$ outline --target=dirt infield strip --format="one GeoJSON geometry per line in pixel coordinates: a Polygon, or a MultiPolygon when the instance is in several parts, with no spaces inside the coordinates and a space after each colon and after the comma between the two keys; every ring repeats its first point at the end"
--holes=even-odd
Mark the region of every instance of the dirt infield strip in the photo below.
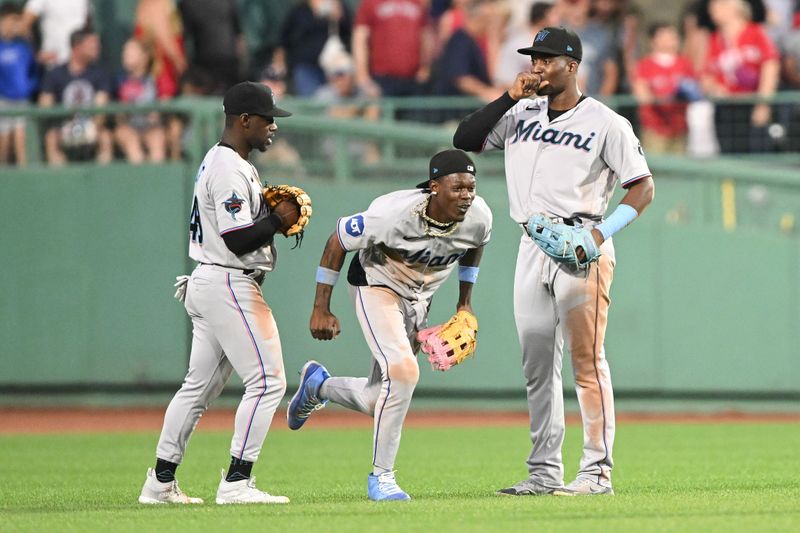
{"type": "MultiPolygon", "coordinates": [[[[149,432],[161,430],[164,408],[128,409],[52,408],[0,408],[0,434],[37,433],[129,432],[134,431],[149,432]]],[[[406,425],[413,427],[460,427],[525,426],[529,423],[525,412],[499,411],[413,411],[407,417],[406,425]]],[[[800,414],[722,412],[710,414],[672,413],[621,413],[617,415],[617,424],[658,423],[682,423],[705,424],[730,423],[800,423],[800,414]]],[[[317,415],[307,429],[354,428],[370,428],[373,422],[369,417],[341,410],[330,409],[317,415]]],[[[231,430],[233,423],[234,409],[227,410],[217,409],[208,411],[201,420],[198,429],[202,431],[231,430]]],[[[273,420],[272,429],[286,430],[284,411],[280,409],[273,420]]],[[[575,414],[567,415],[567,424],[579,424],[581,419],[575,414]]]]}

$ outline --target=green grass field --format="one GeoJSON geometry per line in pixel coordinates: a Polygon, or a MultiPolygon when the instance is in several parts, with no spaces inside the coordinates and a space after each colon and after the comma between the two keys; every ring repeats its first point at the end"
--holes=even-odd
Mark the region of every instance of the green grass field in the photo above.
{"type": "MultiPolygon", "coordinates": [[[[580,498],[533,497],[515,498],[494,496],[495,489],[525,477],[524,462],[528,449],[526,428],[406,428],[398,462],[398,479],[415,500],[408,503],[374,503],[366,500],[366,482],[371,454],[371,436],[368,430],[316,430],[312,427],[299,432],[273,431],[254,471],[262,488],[291,497],[289,506],[219,507],[212,503],[190,508],[141,506],[135,503],[147,468],[152,462],[157,434],[29,435],[1,436],[0,531],[283,531],[516,531],[525,528],[552,531],[797,531],[800,527],[800,480],[797,455],[800,429],[796,424],[624,425],[618,428],[614,479],[617,496],[580,498]]],[[[185,491],[213,502],[220,468],[227,465],[228,434],[200,431],[194,436],[178,476],[185,491]]],[[[575,473],[581,437],[578,427],[569,427],[565,449],[568,481],[575,473]]]]}

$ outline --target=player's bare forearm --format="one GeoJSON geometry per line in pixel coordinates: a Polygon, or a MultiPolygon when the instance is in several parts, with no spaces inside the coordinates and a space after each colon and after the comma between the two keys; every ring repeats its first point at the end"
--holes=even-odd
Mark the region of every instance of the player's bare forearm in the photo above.
{"type": "MultiPolygon", "coordinates": [[[[316,286],[315,298],[309,326],[312,337],[319,340],[331,340],[340,334],[340,327],[338,319],[330,310],[330,302],[333,288],[333,284],[318,282],[316,286]]],[[[346,254],[340,243],[335,231],[327,241],[320,263],[320,267],[337,272],[341,270],[346,254]]]]}
{"type": "Polygon", "coordinates": [[[647,177],[635,183],[628,188],[627,192],[620,202],[620,203],[629,205],[635,209],[640,216],[654,198],[654,183],[652,177],[647,177]]]}
{"type": "MultiPolygon", "coordinates": [[[[339,273],[343,265],[346,254],[340,243],[335,231],[329,238],[324,249],[319,266],[339,273]]],[[[314,305],[314,309],[320,309],[329,311],[333,285],[322,283],[317,283],[314,305]]]]}
{"type": "MultiPolygon", "coordinates": [[[[474,283],[464,281],[460,281],[459,288],[459,297],[456,311],[466,310],[472,313],[471,296],[474,283]]],[[[478,267],[483,253],[483,246],[468,250],[458,263],[463,267],[478,267]]]]}
{"type": "Polygon", "coordinates": [[[463,310],[467,311],[474,314],[472,310],[471,299],[472,290],[474,285],[473,283],[461,281],[459,285],[459,297],[456,309],[456,312],[463,310]]]}

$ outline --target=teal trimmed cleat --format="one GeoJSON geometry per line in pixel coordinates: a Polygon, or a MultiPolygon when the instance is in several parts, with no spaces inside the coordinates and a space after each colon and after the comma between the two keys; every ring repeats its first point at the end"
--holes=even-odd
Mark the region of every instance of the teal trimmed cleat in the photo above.
{"type": "Polygon", "coordinates": [[[390,471],[378,475],[370,474],[368,477],[368,496],[370,500],[377,501],[408,501],[412,498],[398,486],[396,481],[394,472],[390,471]]]}
{"type": "Polygon", "coordinates": [[[313,411],[321,409],[327,404],[327,400],[321,400],[319,397],[320,388],[324,382],[331,376],[322,364],[312,360],[306,363],[301,370],[300,375],[300,383],[297,391],[290,401],[287,410],[287,422],[290,429],[297,430],[301,428],[313,411]]]}

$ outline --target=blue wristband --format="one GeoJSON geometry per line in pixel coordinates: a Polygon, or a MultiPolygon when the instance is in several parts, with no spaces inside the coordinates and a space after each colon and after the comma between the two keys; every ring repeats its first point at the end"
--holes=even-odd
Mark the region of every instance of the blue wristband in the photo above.
{"type": "Polygon", "coordinates": [[[337,283],[340,273],[340,272],[320,266],[319,266],[317,270],[316,277],[316,282],[333,286],[337,283]]]}
{"type": "Polygon", "coordinates": [[[614,234],[626,226],[635,219],[638,215],[637,211],[632,206],[625,204],[619,204],[613,213],[604,221],[595,227],[601,232],[605,240],[609,239],[614,234]]]}
{"type": "Polygon", "coordinates": [[[458,276],[460,281],[471,283],[476,283],[478,276],[479,271],[479,267],[465,266],[459,266],[459,274],[458,276]]]}

